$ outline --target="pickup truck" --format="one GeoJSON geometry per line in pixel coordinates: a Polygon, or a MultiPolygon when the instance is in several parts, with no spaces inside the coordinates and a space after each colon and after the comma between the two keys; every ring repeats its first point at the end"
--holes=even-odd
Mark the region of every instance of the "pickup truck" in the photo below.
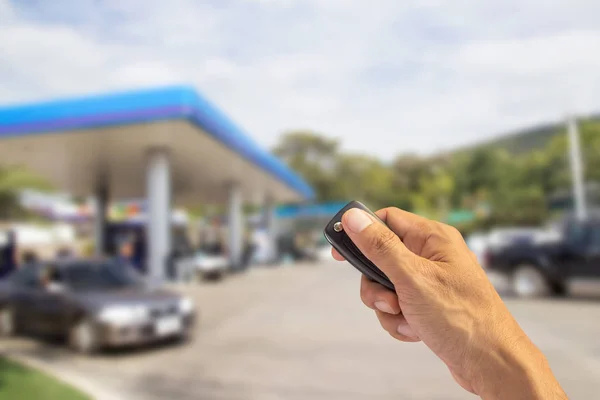
{"type": "Polygon", "coordinates": [[[580,281],[592,282],[600,278],[600,218],[596,217],[581,221],[572,219],[564,223],[561,229],[560,239],[554,241],[522,242],[512,243],[504,246],[492,247],[486,250],[484,264],[487,270],[499,273],[509,278],[510,287],[515,295],[526,298],[565,294],[573,283],[580,281]]]}

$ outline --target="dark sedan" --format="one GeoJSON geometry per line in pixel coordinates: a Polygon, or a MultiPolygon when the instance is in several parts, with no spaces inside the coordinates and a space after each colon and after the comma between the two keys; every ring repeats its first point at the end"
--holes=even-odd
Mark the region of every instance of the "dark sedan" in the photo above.
{"type": "Polygon", "coordinates": [[[143,344],[167,338],[187,338],[194,321],[194,306],[190,299],[165,290],[151,288],[130,266],[116,261],[98,260],[71,260],[22,267],[0,283],[0,336],[9,336],[25,332],[66,336],[71,347],[80,352],[91,353],[105,347],[143,344]]]}

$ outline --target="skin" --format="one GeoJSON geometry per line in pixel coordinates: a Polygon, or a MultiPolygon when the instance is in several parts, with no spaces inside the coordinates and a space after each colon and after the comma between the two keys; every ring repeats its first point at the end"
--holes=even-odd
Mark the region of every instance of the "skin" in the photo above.
{"type": "MultiPolygon", "coordinates": [[[[361,298],[365,305],[374,311],[383,329],[396,339],[403,342],[422,342],[446,364],[457,383],[463,388],[486,400],[551,399],[568,399],[555,378],[544,355],[530,340],[510,313],[458,231],[453,227],[418,216],[396,208],[385,208],[376,213],[387,226],[380,223],[362,210],[352,209],[343,214],[342,223],[345,231],[360,250],[389,277],[396,289],[395,293],[363,276],[361,283],[361,298]]],[[[333,257],[340,262],[345,259],[333,249],[333,257]]]]}
{"type": "Polygon", "coordinates": [[[128,259],[132,257],[133,255],[133,247],[131,243],[126,243],[122,245],[120,249],[120,255],[123,257],[128,259]]]}

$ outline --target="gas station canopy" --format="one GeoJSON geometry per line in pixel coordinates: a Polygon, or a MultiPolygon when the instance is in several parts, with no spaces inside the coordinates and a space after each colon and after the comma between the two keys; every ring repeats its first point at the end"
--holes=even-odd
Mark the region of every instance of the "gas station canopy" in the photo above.
{"type": "Polygon", "coordinates": [[[218,109],[193,89],[185,85],[53,101],[34,104],[0,107],[0,163],[4,165],[24,165],[46,178],[60,190],[83,196],[93,194],[100,180],[104,180],[111,199],[145,198],[147,191],[147,158],[154,149],[168,153],[173,202],[179,205],[195,204],[199,202],[218,203],[228,201],[230,184],[237,184],[244,199],[254,201],[266,195],[275,201],[290,202],[313,198],[313,191],[305,182],[273,155],[260,147],[218,109]]]}

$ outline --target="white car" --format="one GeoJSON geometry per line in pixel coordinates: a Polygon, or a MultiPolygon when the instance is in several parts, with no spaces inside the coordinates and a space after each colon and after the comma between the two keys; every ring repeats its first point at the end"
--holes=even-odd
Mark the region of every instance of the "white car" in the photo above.
{"type": "Polygon", "coordinates": [[[225,275],[229,268],[229,258],[223,255],[213,255],[202,252],[197,252],[194,257],[194,266],[197,273],[202,276],[203,279],[212,280],[219,280],[225,275]]]}
{"type": "Polygon", "coordinates": [[[485,261],[485,253],[489,243],[488,236],[487,234],[477,232],[470,235],[465,239],[467,245],[471,251],[475,254],[477,259],[480,264],[484,269],[486,268],[485,261]]]}
{"type": "Polygon", "coordinates": [[[559,240],[559,236],[553,231],[548,229],[533,227],[499,227],[491,230],[489,233],[477,232],[470,235],[465,239],[468,246],[475,254],[480,265],[486,269],[486,253],[488,249],[502,247],[517,242],[530,242],[535,243],[553,241],[559,240]]]}
{"type": "Polygon", "coordinates": [[[491,230],[487,238],[487,244],[491,247],[502,247],[517,242],[534,242],[548,234],[543,228],[533,227],[504,227],[491,230]]]}

